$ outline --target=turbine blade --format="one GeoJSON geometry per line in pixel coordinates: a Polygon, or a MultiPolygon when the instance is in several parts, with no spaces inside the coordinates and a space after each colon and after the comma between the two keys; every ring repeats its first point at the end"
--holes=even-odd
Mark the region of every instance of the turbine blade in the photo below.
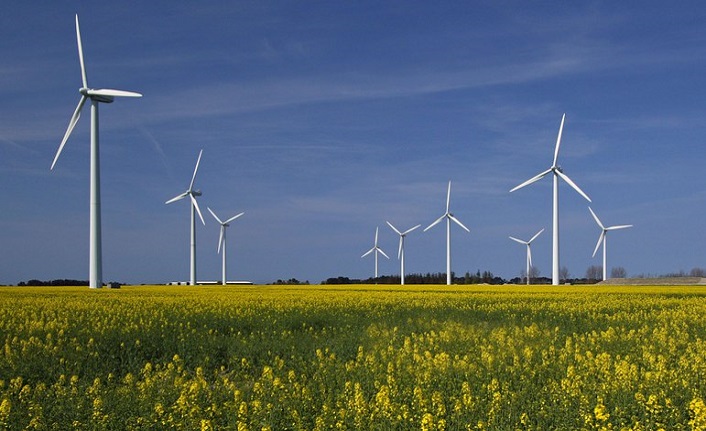
{"type": "Polygon", "coordinates": [[[470,230],[465,226],[454,216],[450,214],[449,213],[449,218],[455,222],[457,224],[468,232],[470,233],[470,230]]]}
{"type": "Polygon", "coordinates": [[[593,253],[592,257],[596,257],[595,256],[599,248],[605,237],[607,231],[603,230],[600,235],[597,243],[593,253]]]}
{"type": "Polygon", "coordinates": [[[434,222],[422,231],[424,231],[425,232],[431,228],[432,227],[441,222],[447,215],[448,214],[445,214],[440,217],[434,222]]]}
{"type": "Polygon", "coordinates": [[[372,248],[362,255],[361,258],[363,258],[375,251],[377,249],[374,247],[372,248]]]}
{"type": "Polygon", "coordinates": [[[377,247],[378,241],[378,232],[379,228],[377,227],[376,226],[375,238],[375,242],[374,240],[375,247],[377,247]]]}
{"type": "Polygon", "coordinates": [[[450,199],[451,185],[451,181],[449,181],[447,194],[446,209],[446,213],[449,213],[450,199]]]}
{"type": "Polygon", "coordinates": [[[388,259],[389,259],[389,255],[388,257],[383,250],[378,247],[377,250],[378,251],[385,257],[388,259]]]}
{"type": "Polygon", "coordinates": [[[403,235],[399,230],[388,221],[385,222],[399,235],[403,235]]]}
{"type": "Polygon", "coordinates": [[[592,202],[590,198],[564,173],[557,170],[555,172],[582,196],[587,200],[590,202],[592,202]]]}
{"type": "Polygon", "coordinates": [[[221,225],[219,240],[218,247],[218,253],[220,254],[222,243],[223,245],[225,230],[225,226],[221,225]]]}
{"type": "Polygon", "coordinates": [[[415,226],[400,234],[402,235],[406,235],[411,232],[415,230],[421,226],[421,224],[419,224],[415,226]]]}
{"type": "Polygon", "coordinates": [[[189,190],[190,192],[193,188],[193,186],[197,172],[200,162],[203,150],[202,148],[199,153],[199,154],[195,168],[192,177],[188,191],[189,190]]]}
{"type": "Polygon", "coordinates": [[[191,199],[191,201],[195,208],[201,220],[203,225],[205,225],[205,221],[203,217],[199,207],[197,201],[193,195],[194,194],[189,193],[189,195],[191,199]]]}
{"type": "Polygon", "coordinates": [[[564,112],[561,122],[557,138],[557,141],[555,146],[555,150],[554,157],[552,165],[553,168],[557,167],[557,162],[558,156],[561,140],[563,129],[566,114],[564,112]]]}
{"type": "Polygon", "coordinates": [[[528,243],[524,241],[514,237],[510,236],[509,237],[510,239],[521,244],[525,245],[529,244],[528,243]]]}
{"type": "Polygon", "coordinates": [[[86,92],[89,96],[97,95],[95,96],[121,97],[142,97],[142,94],[140,93],[129,91],[113,89],[91,89],[86,92]]]}
{"type": "Polygon", "coordinates": [[[189,195],[188,191],[183,193],[165,202],[165,204],[169,204],[171,203],[182,199],[189,195]]]}
{"type": "Polygon", "coordinates": [[[224,224],[210,208],[211,207],[207,207],[207,209],[211,214],[217,221],[218,223],[222,225],[224,224]]]}
{"type": "Polygon", "coordinates": [[[87,96],[82,96],[71,118],[67,129],[60,145],[51,166],[50,170],[52,170],[58,159],[62,151],[64,146],[78,121],[80,117],[80,112],[87,99],[87,96]]]}
{"type": "Polygon", "coordinates": [[[400,238],[398,250],[398,261],[401,257],[402,250],[403,248],[403,237],[404,236],[400,235],[400,238]]]}
{"type": "Polygon", "coordinates": [[[541,179],[549,173],[552,172],[552,168],[547,170],[533,177],[519,185],[510,190],[510,192],[513,192],[528,185],[540,180],[541,179]]]}
{"type": "MultiPolygon", "coordinates": [[[[529,264],[531,270],[532,267],[532,259],[531,248],[529,244],[527,244],[527,257],[529,264]]],[[[529,277],[529,274],[526,276],[529,277]]]]}
{"type": "Polygon", "coordinates": [[[535,240],[545,229],[543,227],[539,232],[534,235],[528,242],[528,244],[535,240]]]}
{"type": "Polygon", "coordinates": [[[610,231],[615,230],[629,228],[634,226],[632,225],[615,225],[617,226],[613,226],[605,228],[605,230],[610,231]]]}
{"type": "Polygon", "coordinates": [[[224,224],[227,224],[235,220],[245,214],[242,212],[238,214],[225,221],[224,224]]]}
{"type": "Polygon", "coordinates": [[[83,88],[88,88],[87,80],[87,76],[85,66],[82,46],[82,42],[80,32],[79,21],[78,14],[76,14],[75,19],[77,39],[78,50],[81,69],[82,77],[83,88]]]}
{"type": "Polygon", "coordinates": [[[595,213],[589,205],[589,210],[593,217],[596,222],[601,229],[605,229],[605,228],[595,213]]]}

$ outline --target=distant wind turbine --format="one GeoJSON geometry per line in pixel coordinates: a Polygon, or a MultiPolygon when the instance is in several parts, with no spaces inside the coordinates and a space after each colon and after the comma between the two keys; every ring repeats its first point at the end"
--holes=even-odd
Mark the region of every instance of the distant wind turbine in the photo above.
{"type": "Polygon", "coordinates": [[[81,97],[77,106],[71,118],[67,129],[52,163],[50,170],[53,169],[67,141],[79,119],[81,111],[86,101],[90,98],[91,104],[90,159],[90,205],[89,238],[90,247],[89,256],[89,287],[94,288],[102,288],[102,239],[101,216],[100,181],[99,132],[98,103],[112,103],[115,97],[143,97],[140,93],[128,91],[111,89],[89,88],[87,81],[87,76],[83,54],[78,15],[76,15],[75,21],[78,50],[82,76],[82,86],[79,90],[81,97]]]}
{"type": "Polygon", "coordinates": [[[454,215],[449,212],[450,200],[451,185],[451,181],[449,181],[447,194],[446,209],[445,213],[430,225],[423,230],[425,232],[446,218],[447,235],[446,239],[447,245],[447,285],[451,285],[452,278],[451,275],[451,259],[450,236],[450,221],[453,221],[466,231],[470,233],[470,230],[459,221],[454,215]]]}
{"type": "Polygon", "coordinates": [[[607,278],[607,250],[606,252],[607,232],[609,231],[623,229],[633,227],[633,225],[620,225],[605,227],[603,225],[593,210],[589,206],[589,210],[598,225],[602,230],[592,256],[594,257],[602,242],[603,246],[603,280],[605,281],[607,278]]]}
{"type": "Polygon", "coordinates": [[[191,229],[190,252],[190,285],[196,285],[196,247],[195,212],[197,212],[199,217],[205,226],[205,222],[199,208],[196,197],[202,195],[201,190],[194,190],[193,187],[203,150],[200,150],[196,164],[189,187],[186,191],[165,202],[168,204],[189,197],[191,202],[191,229]]]}
{"type": "Polygon", "coordinates": [[[230,223],[245,214],[242,212],[232,217],[225,221],[221,221],[215,213],[208,207],[207,208],[208,210],[220,225],[220,234],[218,246],[218,252],[220,253],[222,248],[222,285],[227,285],[226,266],[226,228],[229,227],[230,223]]]}
{"type": "Polygon", "coordinates": [[[532,265],[531,243],[544,231],[544,228],[538,232],[528,241],[524,241],[514,237],[509,236],[510,239],[521,244],[526,245],[526,251],[527,255],[526,262],[526,284],[529,285],[530,283],[530,272],[532,265]]]}
{"type": "Polygon", "coordinates": [[[374,246],[360,257],[363,258],[372,253],[374,253],[375,267],[375,279],[379,278],[378,277],[378,253],[381,253],[384,257],[389,258],[384,252],[378,245],[378,232],[379,228],[376,227],[374,246]]]}
{"type": "Polygon", "coordinates": [[[404,254],[404,240],[407,234],[408,234],[421,226],[419,224],[403,232],[400,231],[388,221],[386,222],[400,237],[398,252],[398,259],[400,260],[401,270],[400,268],[401,280],[401,285],[405,284],[404,254]]]}
{"type": "Polygon", "coordinates": [[[562,118],[556,143],[553,162],[550,168],[510,190],[512,192],[540,180],[547,175],[553,173],[553,241],[552,252],[553,256],[552,275],[552,285],[559,285],[559,269],[560,265],[559,256],[559,220],[558,197],[558,180],[560,177],[583,197],[591,203],[591,200],[563,171],[557,164],[558,157],[565,117],[565,113],[562,118]]]}

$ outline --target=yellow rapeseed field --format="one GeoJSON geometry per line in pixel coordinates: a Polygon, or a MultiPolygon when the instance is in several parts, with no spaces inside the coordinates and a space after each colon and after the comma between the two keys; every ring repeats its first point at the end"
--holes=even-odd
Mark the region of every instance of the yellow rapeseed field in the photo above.
{"type": "Polygon", "coordinates": [[[355,286],[139,287],[93,290],[86,288],[0,288],[0,429],[358,430],[706,430],[706,287],[396,286],[355,286]]]}

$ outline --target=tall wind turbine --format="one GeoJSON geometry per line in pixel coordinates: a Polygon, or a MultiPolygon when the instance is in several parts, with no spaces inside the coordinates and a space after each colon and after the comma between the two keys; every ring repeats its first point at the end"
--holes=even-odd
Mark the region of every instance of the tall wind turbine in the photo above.
{"type": "Polygon", "coordinates": [[[81,97],[77,106],[71,118],[67,129],[50,168],[53,169],[67,141],[79,119],[81,111],[86,101],[90,98],[91,104],[90,158],[90,200],[89,243],[89,287],[94,288],[102,288],[102,256],[101,223],[100,174],[99,149],[99,132],[98,103],[112,103],[115,97],[143,97],[140,93],[128,91],[111,89],[90,88],[87,83],[87,77],[83,54],[79,25],[78,14],[75,20],[78,51],[82,76],[82,86],[79,90],[81,97]]]}
{"type": "Polygon", "coordinates": [[[196,285],[196,247],[195,212],[197,212],[199,217],[204,225],[206,225],[199,208],[196,197],[202,195],[201,190],[194,190],[193,187],[203,150],[200,150],[196,164],[189,187],[186,191],[165,202],[168,204],[189,197],[191,202],[191,229],[190,252],[190,285],[196,285]]]}
{"type": "Polygon", "coordinates": [[[380,253],[384,256],[389,259],[389,258],[384,252],[378,245],[378,228],[376,227],[374,246],[360,257],[363,258],[370,254],[374,252],[375,264],[375,279],[379,278],[378,277],[378,253],[380,253]]]}
{"type": "Polygon", "coordinates": [[[602,242],[603,244],[603,280],[605,281],[607,278],[607,250],[606,252],[607,232],[609,231],[623,229],[633,227],[633,225],[620,225],[605,227],[603,225],[593,210],[589,206],[589,210],[598,225],[602,230],[592,256],[594,257],[602,242]]]}
{"type": "Polygon", "coordinates": [[[557,161],[565,118],[565,113],[562,118],[555,147],[553,162],[550,168],[510,190],[512,192],[540,180],[547,175],[553,173],[553,244],[552,251],[553,255],[552,276],[552,285],[559,285],[559,270],[560,266],[559,255],[559,226],[558,193],[558,181],[560,177],[563,180],[587,200],[591,203],[591,200],[563,171],[561,167],[557,165],[557,161]]]}
{"type": "Polygon", "coordinates": [[[215,213],[208,207],[207,208],[208,210],[220,225],[220,235],[218,247],[218,252],[220,253],[222,248],[222,285],[227,285],[226,266],[226,228],[229,227],[230,223],[245,214],[242,212],[232,217],[225,221],[221,221],[215,213]]]}
{"type": "Polygon", "coordinates": [[[440,217],[430,225],[423,230],[425,232],[446,218],[447,224],[446,223],[447,239],[447,285],[451,285],[451,259],[450,236],[450,221],[453,221],[465,230],[470,233],[470,230],[459,221],[454,215],[449,212],[450,201],[451,181],[449,181],[448,188],[446,206],[446,212],[440,217]]]}
{"type": "Polygon", "coordinates": [[[529,285],[530,283],[530,270],[532,266],[531,244],[544,230],[544,228],[538,232],[528,241],[524,241],[514,237],[509,236],[510,239],[521,244],[526,245],[527,258],[526,259],[526,284],[529,285]]]}
{"type": "Polygon", "coordinates": [[[405,284],[404,253],[404,240],[407,234],[408,234],[421,226],[422,225],[417,225],[403,232],[400,231],[388,221],[386,222],[400,237],[398,252],[398,259],[400,260],[401,270],[400,269],[401,277],[401,285],[405,284]]]}

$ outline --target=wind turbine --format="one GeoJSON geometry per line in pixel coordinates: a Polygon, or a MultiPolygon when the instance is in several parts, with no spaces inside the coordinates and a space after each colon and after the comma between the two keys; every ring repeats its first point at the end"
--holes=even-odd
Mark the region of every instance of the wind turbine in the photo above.
{"type": "Polygon", "coordinates": [[[589,206],[589,210],[594,218],[598,225],[602,230],[592,256],[594,257],[602,242],[603,244],[603,280],[605,281],[607,278],[607,250],[606,252],[607,232],[609,231],[623,229],[633,227],[633,225],[620,225],[605,227],[603,225],[593,210],[589,206]]]}
{"type": "Polygon", "coordinates": [[[400,260],[401,270],[400,269],[401,277],[401,285],[405,285],[404,254],[404,240],[407,234],[408,234],[421,226],[419,224],[403,232],[400,231],[388,221],[386,222],[400,237],[398,252],[398,259],[400,260]]]}
{"type": "Polygon", "coordinates": [[[78,16],[77,14],[75,20],[78,51],[82,76],[82,86],[79,90],[81,97],[77,106],[71,118],[67,129],[52,163],[50,170],[53,169],[67,141],[79,119],[81,111],[86,101],[90,98],[91,104],[90,159],[90,186],[89,257],[89,287],[94,288],[102,288],[102,259],[100,179],[99,136],[98,103],[112,103],[115,97],[143,97],[140,93],[122,90],[93,88],[88,87],[80,33],[78,16]]]}
{"type": "Polygon", "coordinates": [[[454,215],[449,212],[450,198],[451,185],[451,181],[449,181],[448,188],[446,206],[446,212],[440,217],[430,225],[423,230],[425,232],[446,218],[447,224],[447,285],[451,285],[451,259],[450,236],[450,221],[453,221],[465,230],[470,233],[470,230],[459,221],[454,215]]]}
{"type": "Polygon", "coordinates": [[[375,262],[375,279],[379,278],[378,277],[378,253],[380,253],[384,256],[389,259],[389,258],[384,252],[378,245],[378,228],[376,227],[375,239],[373,248],[372,248],[360,257],[363,258],[370,254],[374,252],[375,262]]]}
{"type": "Polygon", "coordinates": [[[527,250],[526,269],[526,279],[527,277],[526,284],[529,285],[530,283],[530,270],[532,266],[531,244],[544,230],[544,228],[538,232],[528,241],[524,241],[514,237],[509,236],[510,239],[518,243],[526,245],[527,250]]]}
{"type": "Polygon", "coordinates": [[[553,243],[552,252],[553,256],[552,275],[552,285],[559,285],[559,269],[560,265],[559,258],[559,238],[558,181],[560,177],[563,180],[587,200],[591,203],[591,200],[563,171],[557,163],[562,134],[565,118],[565,113],[562,118],[555,147],[553,162],[550,168],[510,190],[512,192],[540,180],[547,175],[553,173],[553,243]]]}
{"type": "Polygon", "coordinates": [[[197,212],[199,217],[204,225],[206,225],[199,208],[196,197],[202,195],[201,190],[194,190],[193,187],[203,150],[200,150],[196,164],[189,187],[186,191],[165,202],[168,204],[189,197],[191,202],[191,230],[190,253],[190,285],[196,285],[196,247],[195,212],[197,212]]]}
{"type": "Polygon", "coordinates": [[[218,247],[219,254],[223,249],[222,258],[222,285],[227,285],[226,268],[226,229],[231,222],[242,216],[245,212],[242,212],[232,217],[224,222],[220,220],[216,214],[207,206],[207,209],[220,225],[220,235],[218,247]]]}

